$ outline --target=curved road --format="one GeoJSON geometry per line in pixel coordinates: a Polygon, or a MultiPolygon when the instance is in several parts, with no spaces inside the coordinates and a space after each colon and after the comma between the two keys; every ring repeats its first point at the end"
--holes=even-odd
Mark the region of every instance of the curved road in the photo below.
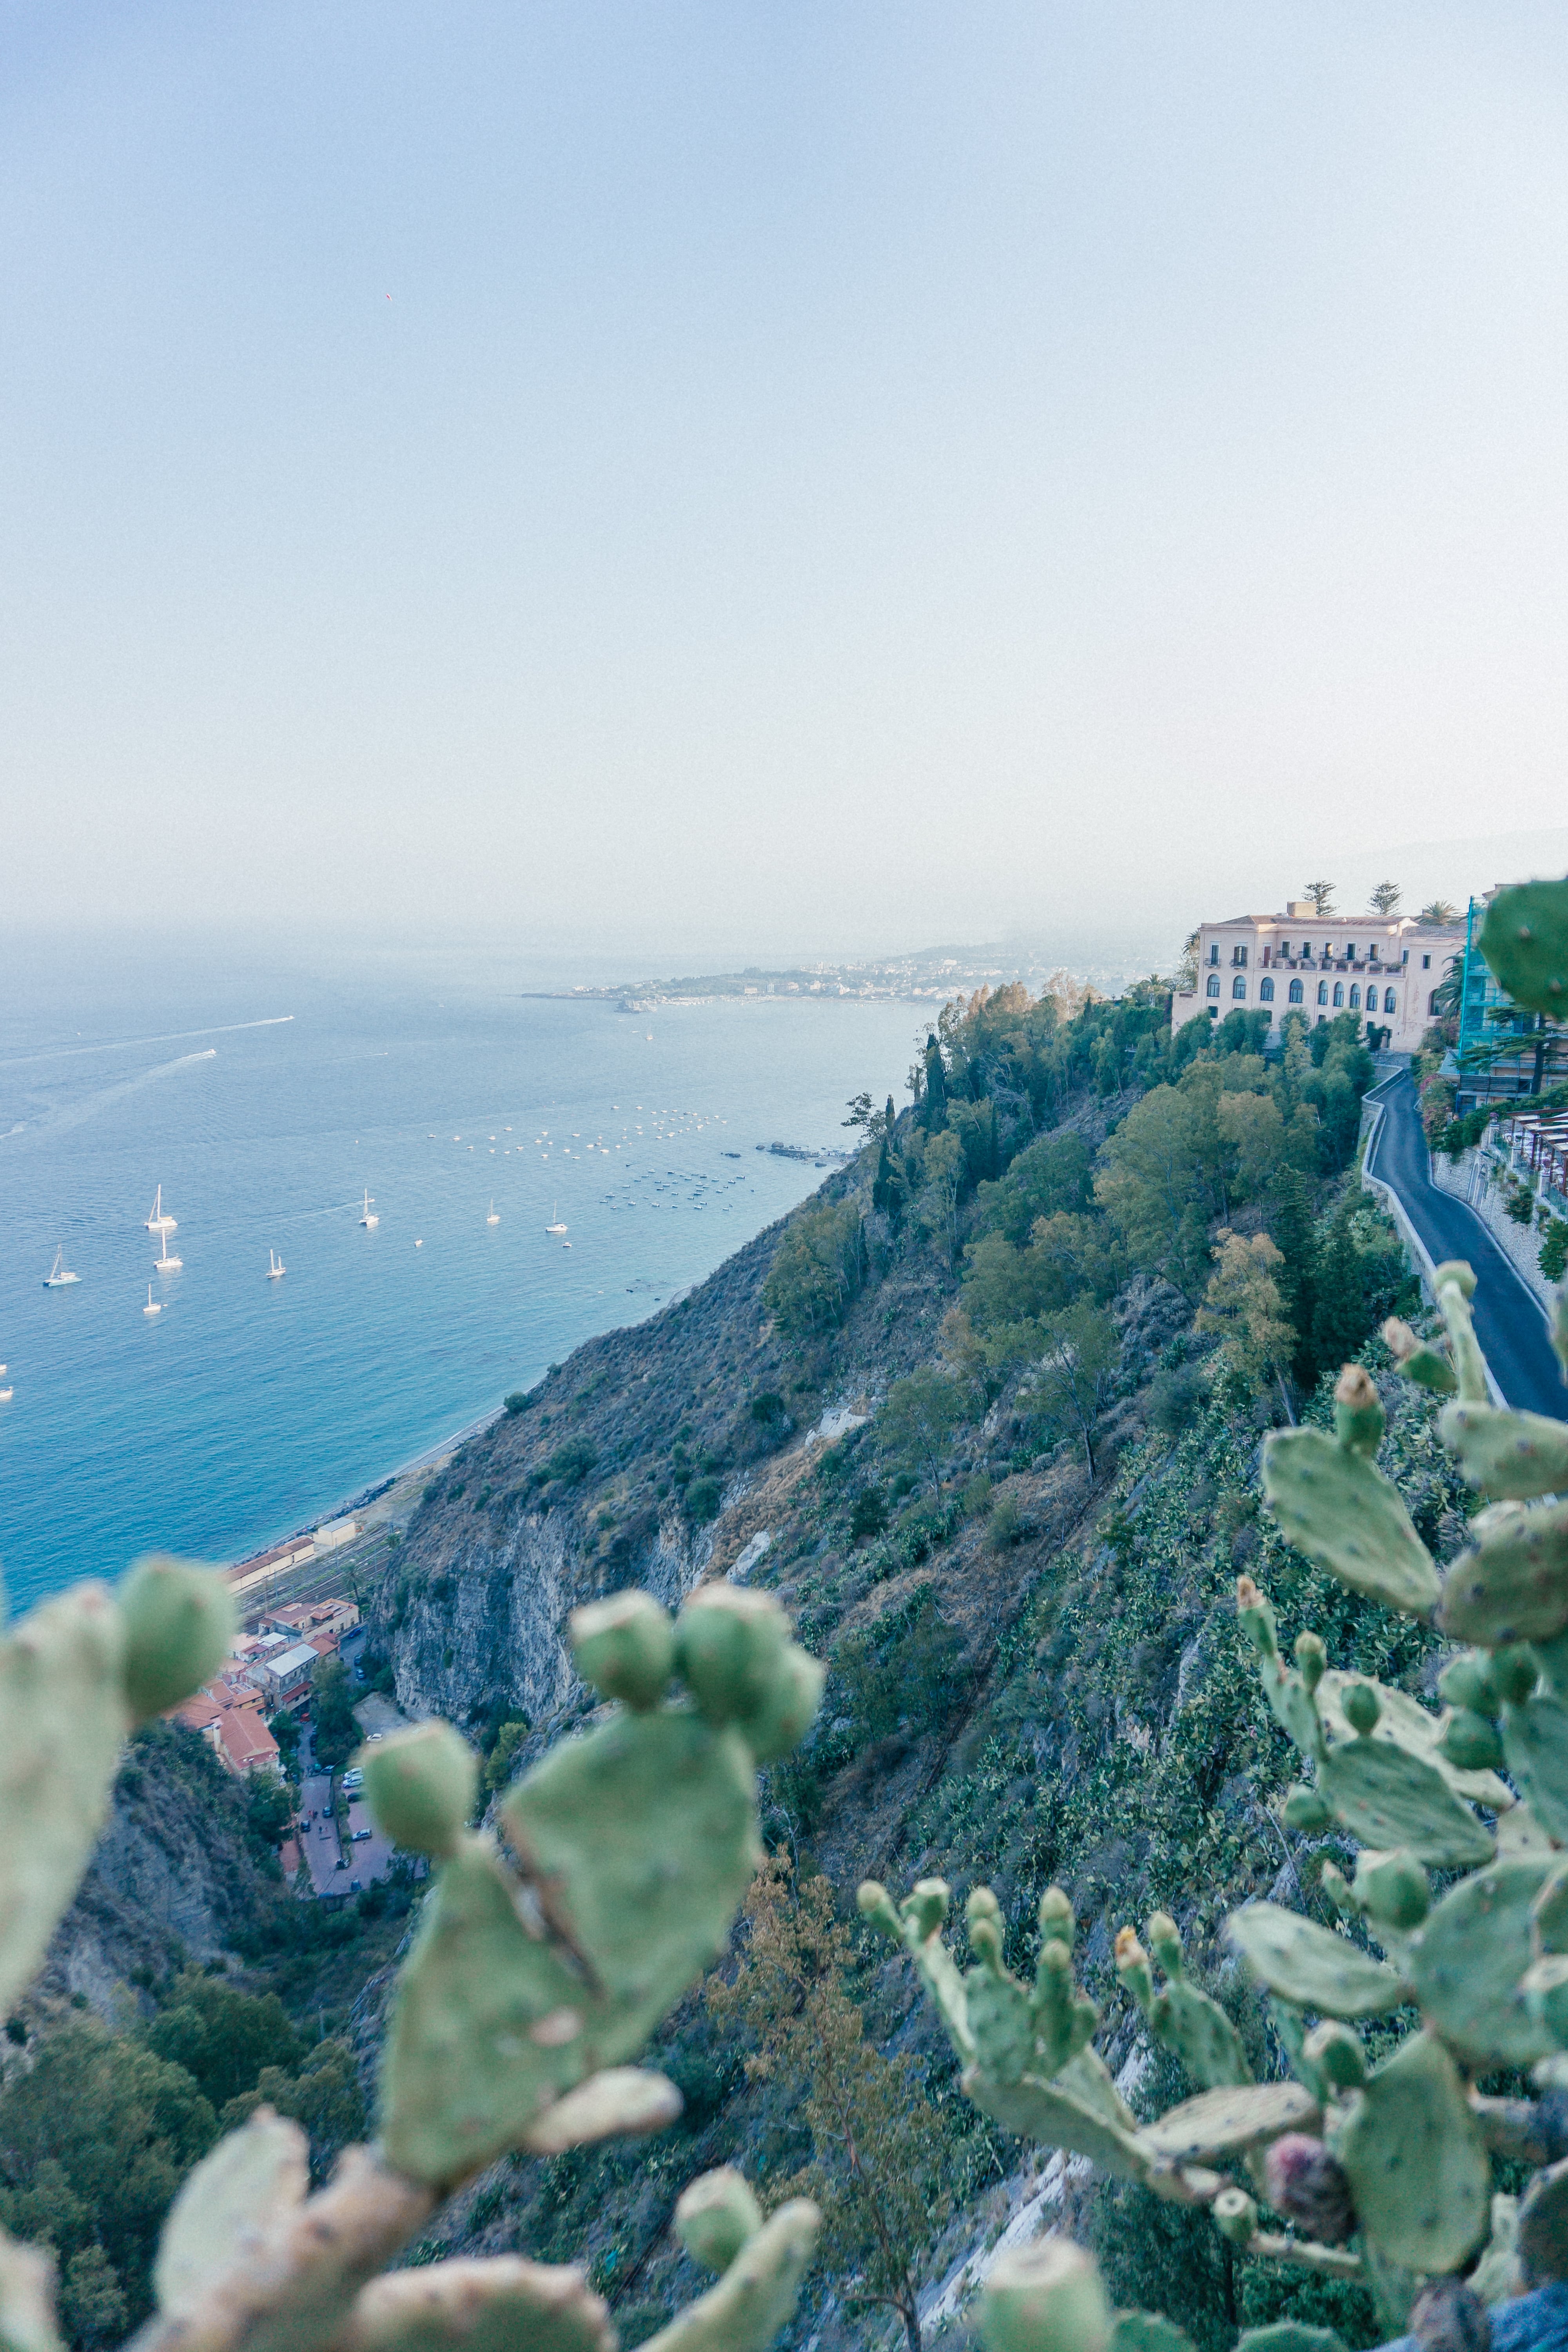
{"type": "Polygon", "coordinates": [[[1368,1094],[1384,1111],[1366,1156],[1366,1171],[1394,1190],[1416,1233],[1435,1262],[1466,1259],[1479,1276],[1474,1313],[1477,1334],[1502,1397],[1510,1406],[1568,1421],[1568,1397],[1540,1303],[1473,1209],[1431,1183],[1427,1146],[1420,1125],[1415,1085],[1407,1070],[1400,1072],[1368,1094]]]}

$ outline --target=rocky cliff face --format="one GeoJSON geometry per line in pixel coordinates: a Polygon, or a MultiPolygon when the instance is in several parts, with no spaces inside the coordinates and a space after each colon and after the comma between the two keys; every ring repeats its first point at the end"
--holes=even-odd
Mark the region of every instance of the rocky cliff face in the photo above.
{"type": "Polygon", "coordinates": [[[245,1790],[194,1734],[160,1723],[133,1741],[116,1784],[108,1825],[75,1901],[58,1927],[28,2002],[79,1997],[110,2021],[122,2017],[139,1982],[159,1979],[186,1959],[206,1960],[226,1951],[241,1928],[253,1927],[268,1906],[286,1899],[278,1866],[247,1832],[245,1790]]]}

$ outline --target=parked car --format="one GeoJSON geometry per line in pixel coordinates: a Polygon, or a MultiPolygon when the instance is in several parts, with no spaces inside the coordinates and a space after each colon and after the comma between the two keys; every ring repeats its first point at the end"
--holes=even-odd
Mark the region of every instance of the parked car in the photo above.
{"type": "Polygon", "coordinates": [[[362,1882],[356,1878],[351,1881],[351,1891],[357,1892],[361,1891],[362,1882]]]}
{"type": "Polygon", "coordinates": [[[363,1827],[352,1831],[352,1842],[357,1843],[368,1840],[372,1837],[374,1832],[368,1827],[363,1827]]]}

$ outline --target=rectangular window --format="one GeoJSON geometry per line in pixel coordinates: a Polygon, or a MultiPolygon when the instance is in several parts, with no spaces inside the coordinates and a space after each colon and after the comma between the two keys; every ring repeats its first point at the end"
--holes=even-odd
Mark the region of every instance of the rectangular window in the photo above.
{"type": "Polygon", "coordinates": [[[1424,954],[1422,960],[1422,969],[1425,970],[1430,969],[1431,963],[1431,958],[1430,954],[1424,954]]]}
{"type": "Polygon", "coordinates": [[[1208,953],[1208,961],[1212,964],[1217,964],[1219,960],[1219,949],[1217,943],[1211,942],[1208,953]]]}

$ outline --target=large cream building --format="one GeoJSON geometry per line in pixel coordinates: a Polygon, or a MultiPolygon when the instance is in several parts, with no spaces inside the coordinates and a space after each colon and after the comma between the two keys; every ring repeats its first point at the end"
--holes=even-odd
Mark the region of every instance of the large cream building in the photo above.
{"type": "Polygon", "coordinates": [[[1220,1019],[1235,1009],[1264,1013],[1276,1027],[1294,1010],[1311,1025],[1348,1010],[1360,1013],[1364,1024],[1390,1032],[1386,1044],[1393,1052],[1414,1052],[1435,1015],[1435,993],[1465,944],[1464,924],[1436,926],[1410,917],[1369,913],[1355,917],[1317,916],[1310,901],[1296,901],[1281,914],[1240,917],[1200,927],[1196,989],[1173,995],[1173,1031],[1197,1018],[1220,1019]]]}

